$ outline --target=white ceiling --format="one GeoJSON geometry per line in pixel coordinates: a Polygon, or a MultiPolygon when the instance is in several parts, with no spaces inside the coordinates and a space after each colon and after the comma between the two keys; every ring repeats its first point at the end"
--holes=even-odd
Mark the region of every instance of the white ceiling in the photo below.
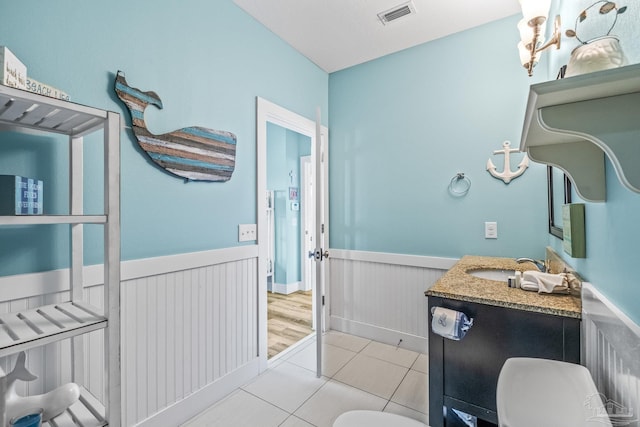
{"type": "Polygon", "coordinates": [[[518,0],[417,0],[411,0],[417,12],[383,25],[377,15],[407,2],[409,0],[233,0],[236,4],[324,70],[330,73],[426,42],[509,16],[520,12],[518,0]]]}

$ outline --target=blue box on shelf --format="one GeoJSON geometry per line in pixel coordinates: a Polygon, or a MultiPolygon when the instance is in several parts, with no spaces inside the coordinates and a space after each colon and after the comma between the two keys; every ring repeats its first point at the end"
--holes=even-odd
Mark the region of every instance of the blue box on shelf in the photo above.
{"type": "Polygon", "coordinates": [[[0,215],[43,215],[43,181],[26,177],[11,175],[0,175],[0,215]]]}

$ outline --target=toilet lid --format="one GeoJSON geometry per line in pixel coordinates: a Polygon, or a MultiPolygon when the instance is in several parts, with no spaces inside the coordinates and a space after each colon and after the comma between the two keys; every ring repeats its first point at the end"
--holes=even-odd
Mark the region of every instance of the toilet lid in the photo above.
{"type": "Polygon", "coordinates": [[[499,426],[535,427],[544,426],[583,427],[612,427],[606,408],[589,372],[584,366],[560,361],[535,358],[522,358],[518,357],[509,359],[505,362],[498,378],[496,397],[499,426]]]}
{"type": "Polygon", "coordinates": [[[333,427],[426,427],[425,424],[419,422],[413,419],[390,413],[366,410],[355,410],[343,413],[334,422],[333,427]]]}

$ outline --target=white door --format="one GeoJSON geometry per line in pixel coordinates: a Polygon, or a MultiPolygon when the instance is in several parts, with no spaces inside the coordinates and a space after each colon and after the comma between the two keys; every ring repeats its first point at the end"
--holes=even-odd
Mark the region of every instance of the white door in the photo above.
{"type": "Polygon", "coordinates": [[[267,190],[267,166],[267,123],[272,123],[311,138],[311,149],[315,159],[315,163],[313,167],[316,201],[316,231],[314,238],[316,243],[322,242],[322,249],[319,253],[314,247],[314,256],[322,254],[321,260],[315,262],[316,266],[316,288],[313,293],[315,305],[320,308],[316,312],[317,375],[321,376],[322,357],[321,350],[322,340],[324,310],[322,304],[323,300],[328,301],[323,294],[325,288],[324,277],[328,230],[327,177],[327,168],[328,158],[326,149],[328,132],[326,128],[316,124],[313,120],[308,119],[261,98],[257,98],[257,182],[258,274],[258,347],[259,371],[262,372],[268,368],[267,348],[267,240],[266,199],[264,195],[267,190]]]}
{"type": "MultiPolygon", "coordinates": [[[[307,291],[311,290],[313,296],[317,292],[315,288],[315,261],[313,257],[315,249],[315,219],[316,215],[315,204],[315,186],[314,165],[312,162],[314,156],[303,156],[300,160],[301,192],[300,191],[302,227],[301,238],[301,258],[303,290],[307,291]]],[[[313,303],[312,322],[312,328],[316,330],[316,305],[313,303]]]]}
{"type": "Polygon", "coordinates": [[[327,217],[325,192],[327,191],[327,178],[326,174],[328,161],[327,150],[327,130],[322,127],[321,123],[320,108],[318,108],[316,115],[315,162],[316,204],[316,227],[315,238],[316,246],[314,256],[316,263],[316,292],[314,293],[315,303],[316,344],[317,377],[320,378],[322,373],[322,345],[324,326],[325,277],[326,259],[329,257],[326,221],[327,217]]]}

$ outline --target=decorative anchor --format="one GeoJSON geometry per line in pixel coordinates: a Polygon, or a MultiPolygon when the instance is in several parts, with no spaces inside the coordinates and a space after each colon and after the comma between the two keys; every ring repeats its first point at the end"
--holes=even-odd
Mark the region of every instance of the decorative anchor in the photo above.
{"type": "Polygon", "coordinates": [[[504,153],[504,170],[501,172],[497,172],[496,166],[492,163],[491,159],[488,159],[486,169],[492,176],[498,179],[502,179],[507,184],[512,180],[522,175],[528,167],[529,163],[528,157],[526,153],[518,166],[518,170],[514,172],[510,170],[510,153],[514,152],[518,152],[521,150],[510,148],[510,141],[504,141],[502,145],[503,149],[494,151],[493,154],[497,154],[504,153]]]}

